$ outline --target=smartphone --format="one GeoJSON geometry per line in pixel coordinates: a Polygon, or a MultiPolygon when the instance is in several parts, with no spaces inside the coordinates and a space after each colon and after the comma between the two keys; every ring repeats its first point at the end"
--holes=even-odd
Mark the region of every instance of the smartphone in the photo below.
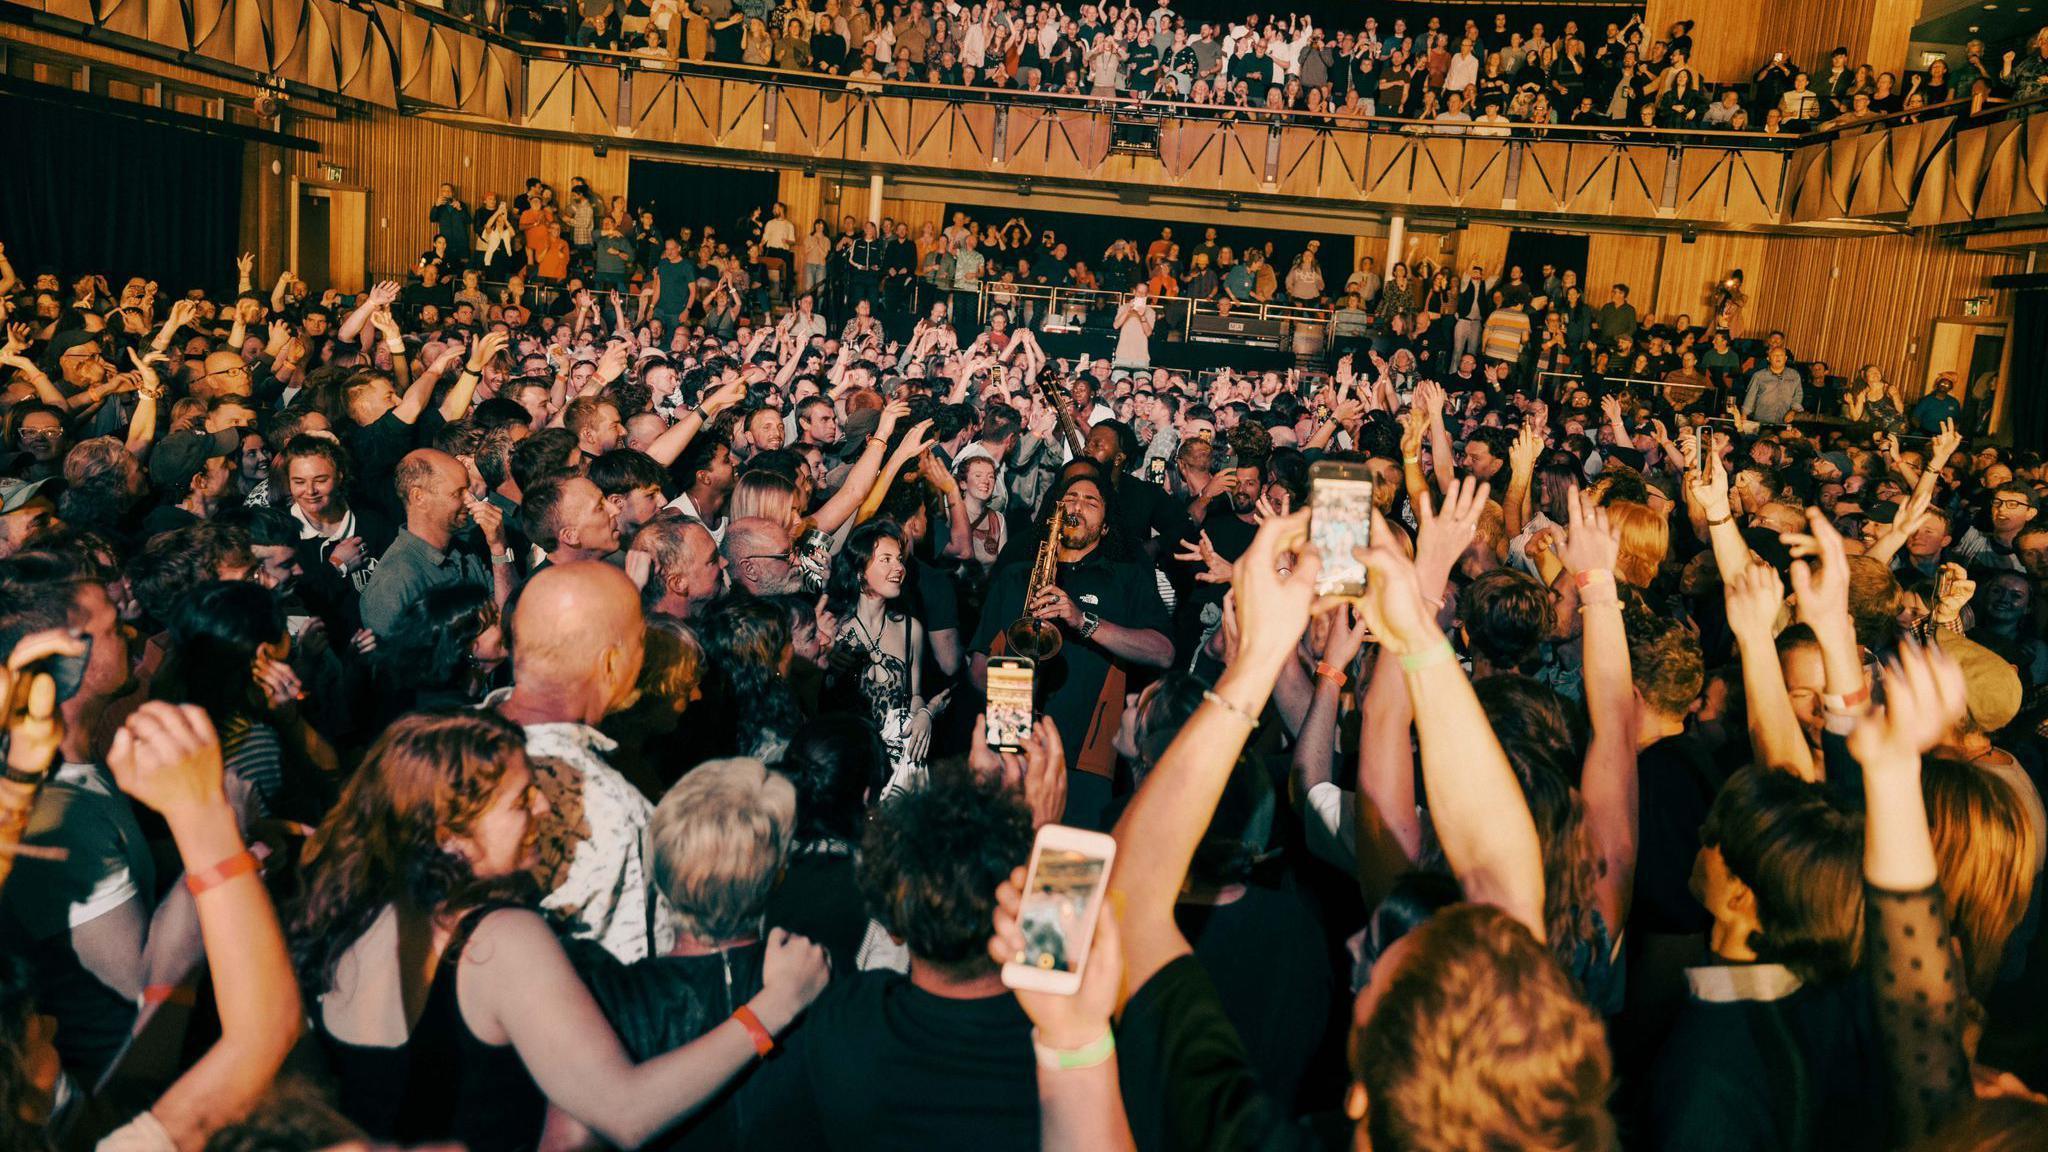
{"type": "Polygon", "coordinates": [[[1369,545],[1373,506],[1373,481],[1365,463],[1319,461],[1310,467],[1310,536],[1323,561],[1316,589],[1321,595],[1357,596],[1365,592],[1366,566],[1356,553],[1369,545]]]}
{"type": "Polygon", "coordinates": [[[19,690],[25,693],[34,675],[49,675],[53,683],[55,703],[60,704],[74,697],[81,688],[88,668],[92,647],[92,636],[81,631],[73,631],[71,636],[83,644],[83,650],[76,655],[53,655],[27,665],[23,670],[26,674],[18,678],[19,690]]]}
{"type": "Polygon", "coordinates": [[[1156,483],[1163,483],[1166,473],[1166,461],[1164,457],[1154,457],[1147,461],[1146,470],[1147,478],[1156,483]]]}
{"type": "Polygon", "coordinates": [[[1110,835],[1050,823],[1040,828],[1034,843],[1018,922],[1025,941],[1023,951],[1002,968],[1003,983],[1010,988],[1070,995],[1078,991],[1115,854],[1116,844],[1110,835]]]}
{"type": "Polygon", "coordinates": [[[990,747],[1006,751],[1021,751],[1030,735],[1035,709],[1035,662],[1029,658],[1006,656],[990,658],[987,669],[986,742],[990,747]]]}

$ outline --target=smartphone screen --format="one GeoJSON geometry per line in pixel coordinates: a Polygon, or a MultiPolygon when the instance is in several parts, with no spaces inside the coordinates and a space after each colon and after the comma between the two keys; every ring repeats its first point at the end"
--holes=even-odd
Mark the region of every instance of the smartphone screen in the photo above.
{"type": "Polygon", "coordinates": [[[1033,721],[1035,664],[1030,660],[1014,657],[1000,657],[989,660],[987,675],[986,743],[991,747],[1006,750],[1021,750],[1028,739],[1033,721]]]}
{"type": "Polygon", "coordinates": [[[1166,472],[1166,460],[1162,457],[1154,457],[1147,462],[1147,474],[1149,479],[1156,483],[1163,482],[1166,472]]]}
{"type": "Polygon", "coordinates": [[[1080,975],[1085,965],[1114,852],[1114,841],[1103,835],[1050,824],[1041,829],[1034,847],[1019,916],[1019,927],[1024,940],[1022,955],[1004,968],[1006,983],[1068,993],[1078,989],[1080,975]]]}
{"type": "Polygon", "coordinates": [[[1319,595],[1358,595],[1364,591],[1367,569],[1356,553],[1369,545],[1373,504],[1373,483],[1368,475],[1311,474],[1311,539],[1323,559],[1317,586],[1319,595]]]}

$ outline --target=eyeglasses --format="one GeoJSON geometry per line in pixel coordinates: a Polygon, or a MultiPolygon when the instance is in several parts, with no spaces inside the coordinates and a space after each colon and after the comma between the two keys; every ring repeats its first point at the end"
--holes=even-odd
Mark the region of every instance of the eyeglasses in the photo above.
{"type": "Polygon", "coordinates": [[[2031,509],[2035,506],[2031,502],[2024,499],[2015,497],[1995,499],[1990,503],[1993,510],[2008,510],[2031,509]]]}

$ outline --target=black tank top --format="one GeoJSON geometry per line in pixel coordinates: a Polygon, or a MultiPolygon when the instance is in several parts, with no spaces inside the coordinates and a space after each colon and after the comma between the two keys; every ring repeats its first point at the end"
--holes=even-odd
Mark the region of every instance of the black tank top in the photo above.
{"type": "Polygon", "coordinates": [[[339,1083],[341,1111],[374,1139],[407,1144],[444,1141],[460,1142],[472,1152],[519,1152],[537,1147],[547,1102],[513,1047],[485,1044],[464,1023],[457,995],[460,957],[477,923],[500,906],[489,906],[468,912],[458,924],[435,970],[424,1009],[405,1045],[395,1047],[356,1045],[337,1039],[327,1029],[321,1013],[315,1012],[317,1031],[339,1083]]]}

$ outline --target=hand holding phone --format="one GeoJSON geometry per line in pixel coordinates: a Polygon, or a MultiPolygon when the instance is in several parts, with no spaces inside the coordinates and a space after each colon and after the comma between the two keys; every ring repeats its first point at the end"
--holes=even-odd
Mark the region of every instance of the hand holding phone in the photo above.
{"type": "Polygon", "coordinates": [[[1002,972],[1004,985],[1015,990],[1070,996],[1080,991],[1116,851],[1115,839],[1105,834],[1050,823],[1039,829],[1021,891],[1014,909],[999,909],[996,935],[1007,942],[1002,972]],[[1015,918],[1004,933],[1006,911],[1015,918]]]}
{"type": "Polygon", "coordinates": [[[1035,663],[1026,657],[993,657],[988,661],[985,724],[987,745],[1001,751],[1023,751],[1030,736],[1035,708],[1035,663]]]}
{"type": "Polygon", "coordinates": [[[1321,461],[1310,468],[1310,536],[1323,561],[1316,588],[1318,595],[1357,596],[1365,592],[1366,566],[1358,554],[1370,544],[1373,506],[1373,481],[1365,464],[1321,461]]]}

